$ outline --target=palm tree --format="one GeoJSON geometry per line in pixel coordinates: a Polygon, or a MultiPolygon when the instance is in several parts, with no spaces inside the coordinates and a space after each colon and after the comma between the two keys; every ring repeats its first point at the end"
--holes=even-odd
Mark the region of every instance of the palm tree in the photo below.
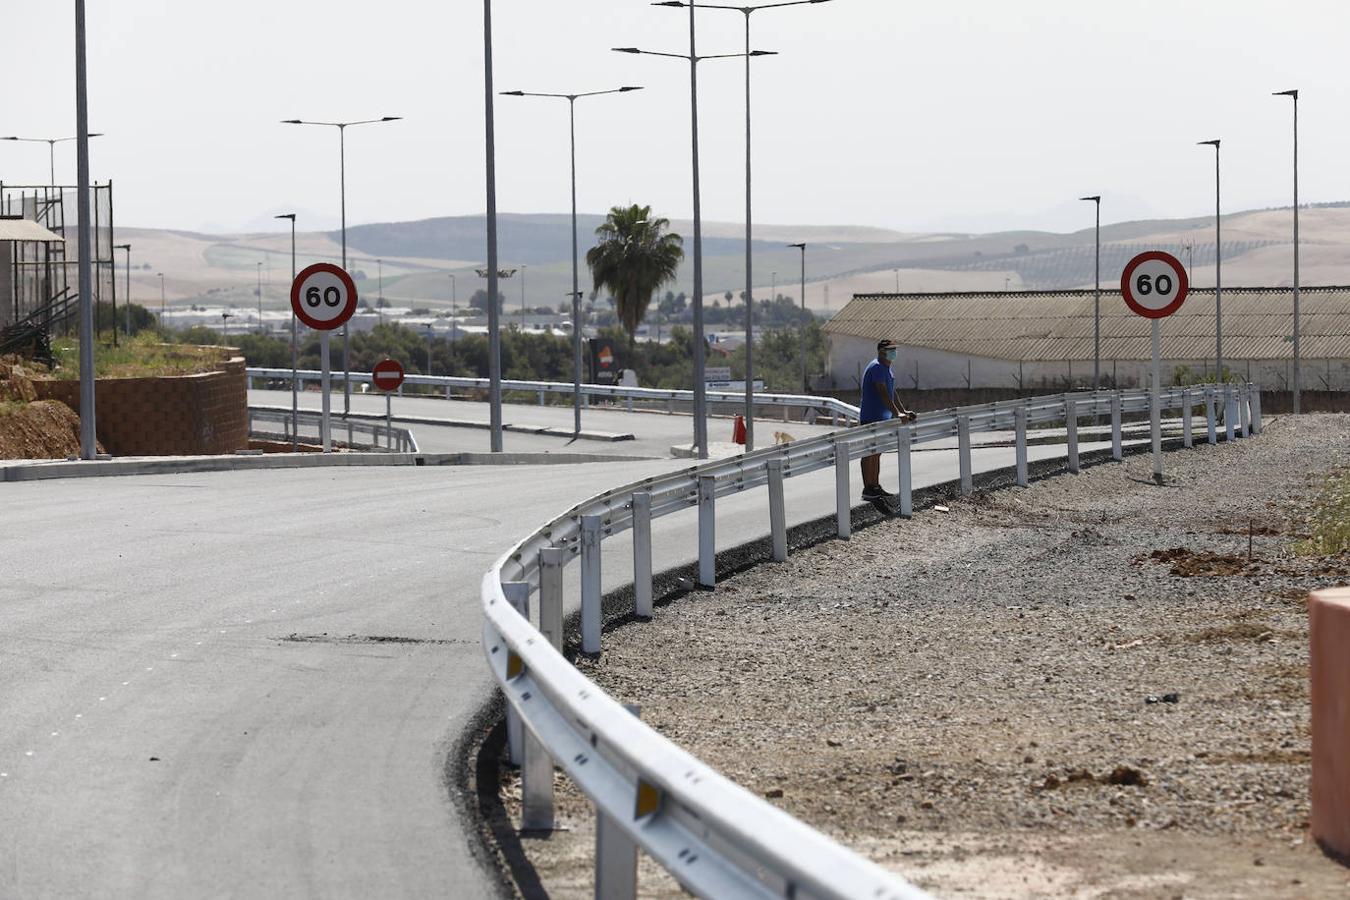
{"type": "Polygon", "coordinates": [[[605,222],[594,231],[601,242],[587,252],[586,261],[592,273],[595,290],[606,289],[614,299],[620,320],[632,343],[639,325],[645,317],[654,293],[663,285],[673,281],[684,255],[681,235],[666,232],[670,220],[651,217],[651,206],[632,205],[628,207],[612,207],[605,222]]]}

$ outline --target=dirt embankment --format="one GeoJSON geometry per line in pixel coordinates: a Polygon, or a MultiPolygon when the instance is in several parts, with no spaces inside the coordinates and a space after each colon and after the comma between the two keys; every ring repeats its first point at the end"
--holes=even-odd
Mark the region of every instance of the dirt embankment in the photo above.
{"type": "Polygon", "coordinates": [[[32,377],[46,372],[32,369],[30,365],[15,357],[0,358],[0,459],[60,459],[80,452],[79,417],[65,404],[55,401],[38,401],[32,377]]]}
{"type": "MultiPolygon", "coordinates": [[[[744,786],[942,897],[1346,897],[1350,871],[1323,856],[1308,837],[1309,736],[1306,592],[1350,580],[1350,559],[1296,555],[1313,496],[1350,436],[1350,416],[1321,415],[1275,419],[1258,439],[1167,454],[1168,484],[1154,487],[1147,455],[953,503],[948,513],[920,509],[912,521],[890,521],[729,578],[710,594],[691,595],[658,610],[652,624],[630,624],[607,635],[604,657],[580,666],[618,700],[641,705],[643,719],[744,786]]],[[[525,848],[554,897],[584,896],[594,835],[589,804],[559,777],[560,831],[525,848]]],[[[680,896],[672,882],[644,864],[643,896],[680,896]]],[[[507,771],[503,795],[509,810],[518,806],[518,784],[507,771]]]]}

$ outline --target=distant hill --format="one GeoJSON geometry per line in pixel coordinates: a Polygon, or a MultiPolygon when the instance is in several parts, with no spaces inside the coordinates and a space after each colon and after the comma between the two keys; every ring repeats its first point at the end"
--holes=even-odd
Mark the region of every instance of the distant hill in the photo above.
{"type": "MultiPolygon", "coordinates": [[[[839,309],[854,292],[951,290],[1052,289],[1091,286],[1093,277],[1093,229],[1063,234],[1036,231],[910,234],[864,227],[757,225],[754,252],[756,293],[764,297],[775,284],[779,292],[797,298],[801,256],[787,242],[807,242],[807,305],[824,312],[839,309]]],[[[165,293],[170,303],[254,305],[261,264],[264,305],[284,306],[290,267],[290,234],[217,235],[150,229],[118,229],[118,238],[133,243],[133,297],[139,302],[159,302],[158,272],[165,272],[165,293]]],[[[472,270],[485,262],[485,222],[481,215],[352,226],[348,230],[348,262],[367,300],[379,294],[382,271],[384,297],[396,305],[443,307],[455,296],[461,306],[482,283],[472,270]]],[[[571,289],[570,218],[564,214],[506,214],[499,217],[499,257],[502,267],[520,270],[503,286],[509,307],[519,305],[523,286],[527,306],[559,306],[571,289]]],[[[1292,213],[1288,208],[1231,213],[1224,217],[1223,282],[1230,285],[1285,285],[1292,281],[1292,213]]],[[[1212,217],[1169,220],[1144,220],[1103,226],[1102,283],[1114,283],[1129,256],[1145,248],[1168,249],[1190,265],[1196,285],[1213,284],[1215,251],[1212,217]]],[[[1350,202],[1310,206],[1302,212],[1303,278],[1305,284],[1350,284],[1350,202]]],[[[731,291],[738,296],[744,285],[743,224],[713,222],[705,224],[705,291],[711,300],[731,291]]],[[[299,264],[341,258],[338,232],[311,232],[298,235],[299,264]]],[[[589,289],[583,257],[602,218],[589,213],[578,217],[582,288],[589,289]]],[[[688,259],[671,290],[691,292],[688,259]]],[[[672,229],[690,239],[690,223],[673,220],[672,229]]]]}

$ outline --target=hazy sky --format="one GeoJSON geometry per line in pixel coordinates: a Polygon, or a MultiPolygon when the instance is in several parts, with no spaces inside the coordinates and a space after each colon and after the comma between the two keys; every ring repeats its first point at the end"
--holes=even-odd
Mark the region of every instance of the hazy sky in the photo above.
{"type": "MultiPolygon", "coordinates": [[[[1074,198],[1100,192],[1105,220],[1207,214],[1213,209],[1213,155],[1196,140],[1223,138],[1225,210],[1289,203],[1291,104],[1270,91],[1300,88],[1302,198],[1307,202],[1350,199],[1350,89],[1344,44],[1350,13],[1346,0],[1071,0],[833,0],[823,4],[755,13],[755,46],[782,54],[755,61],[756,220],[767,223],[862,224],[905,230],[1075,229],[1091,224],[1091,207],[1074,198]]],[[[406,121],[348,131],[348,223],[480,213],[484,208],[482,5],[474,0],[231,0],[88,0],[91,128],[109,134],[93,142],[94,177],[114,179],[119,224],[217,231],[273,226],[272,213],[299,210],[302,229],[337,225],[337,138],[334,130],[280,125],[280,118],[351,119],[401,114],[406,121]]],[[[627,201],[648,203],[672,218],[690,215],[688,63],[611,53],[613,45],[688,52],[687,13],[633,0],[495,0],[496,88],[564,92],[639,83],[644,92],[578,102],[580,208],[591,213],[627,201]]],[[[73,1],[9,2],[4,10],[6,49],[0,67],[6,95],[0,132],[47,137],[74,133],[73,1]]],[[[564,212],[568,207],[566,103],[498,97],[498,207],[505,212],[564,212]]],[[[699,66],[705,217],[739,222],[743,215],[743,68],[740,60],[713,60],[699,66]]],[[[46,145],[0,143],[0,178],[10,184],[47,181],[46,145]]],[[[736,12],[700,12],[700,52],[736,52],[743,46],[742,17],[736,12]]],[[[74,182],[73,143],[57,148],[58,178],[74,182]]]]}

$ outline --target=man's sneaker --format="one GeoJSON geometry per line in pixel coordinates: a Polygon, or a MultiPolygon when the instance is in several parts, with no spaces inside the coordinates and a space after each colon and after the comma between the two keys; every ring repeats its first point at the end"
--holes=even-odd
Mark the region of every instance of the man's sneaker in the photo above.
{"type": "Polygon", "coordinates": [[[868,485],[863,488],[861,496],[865,500],[873,500],[880,499],[888,495],[879,485],[868,485]]]}

